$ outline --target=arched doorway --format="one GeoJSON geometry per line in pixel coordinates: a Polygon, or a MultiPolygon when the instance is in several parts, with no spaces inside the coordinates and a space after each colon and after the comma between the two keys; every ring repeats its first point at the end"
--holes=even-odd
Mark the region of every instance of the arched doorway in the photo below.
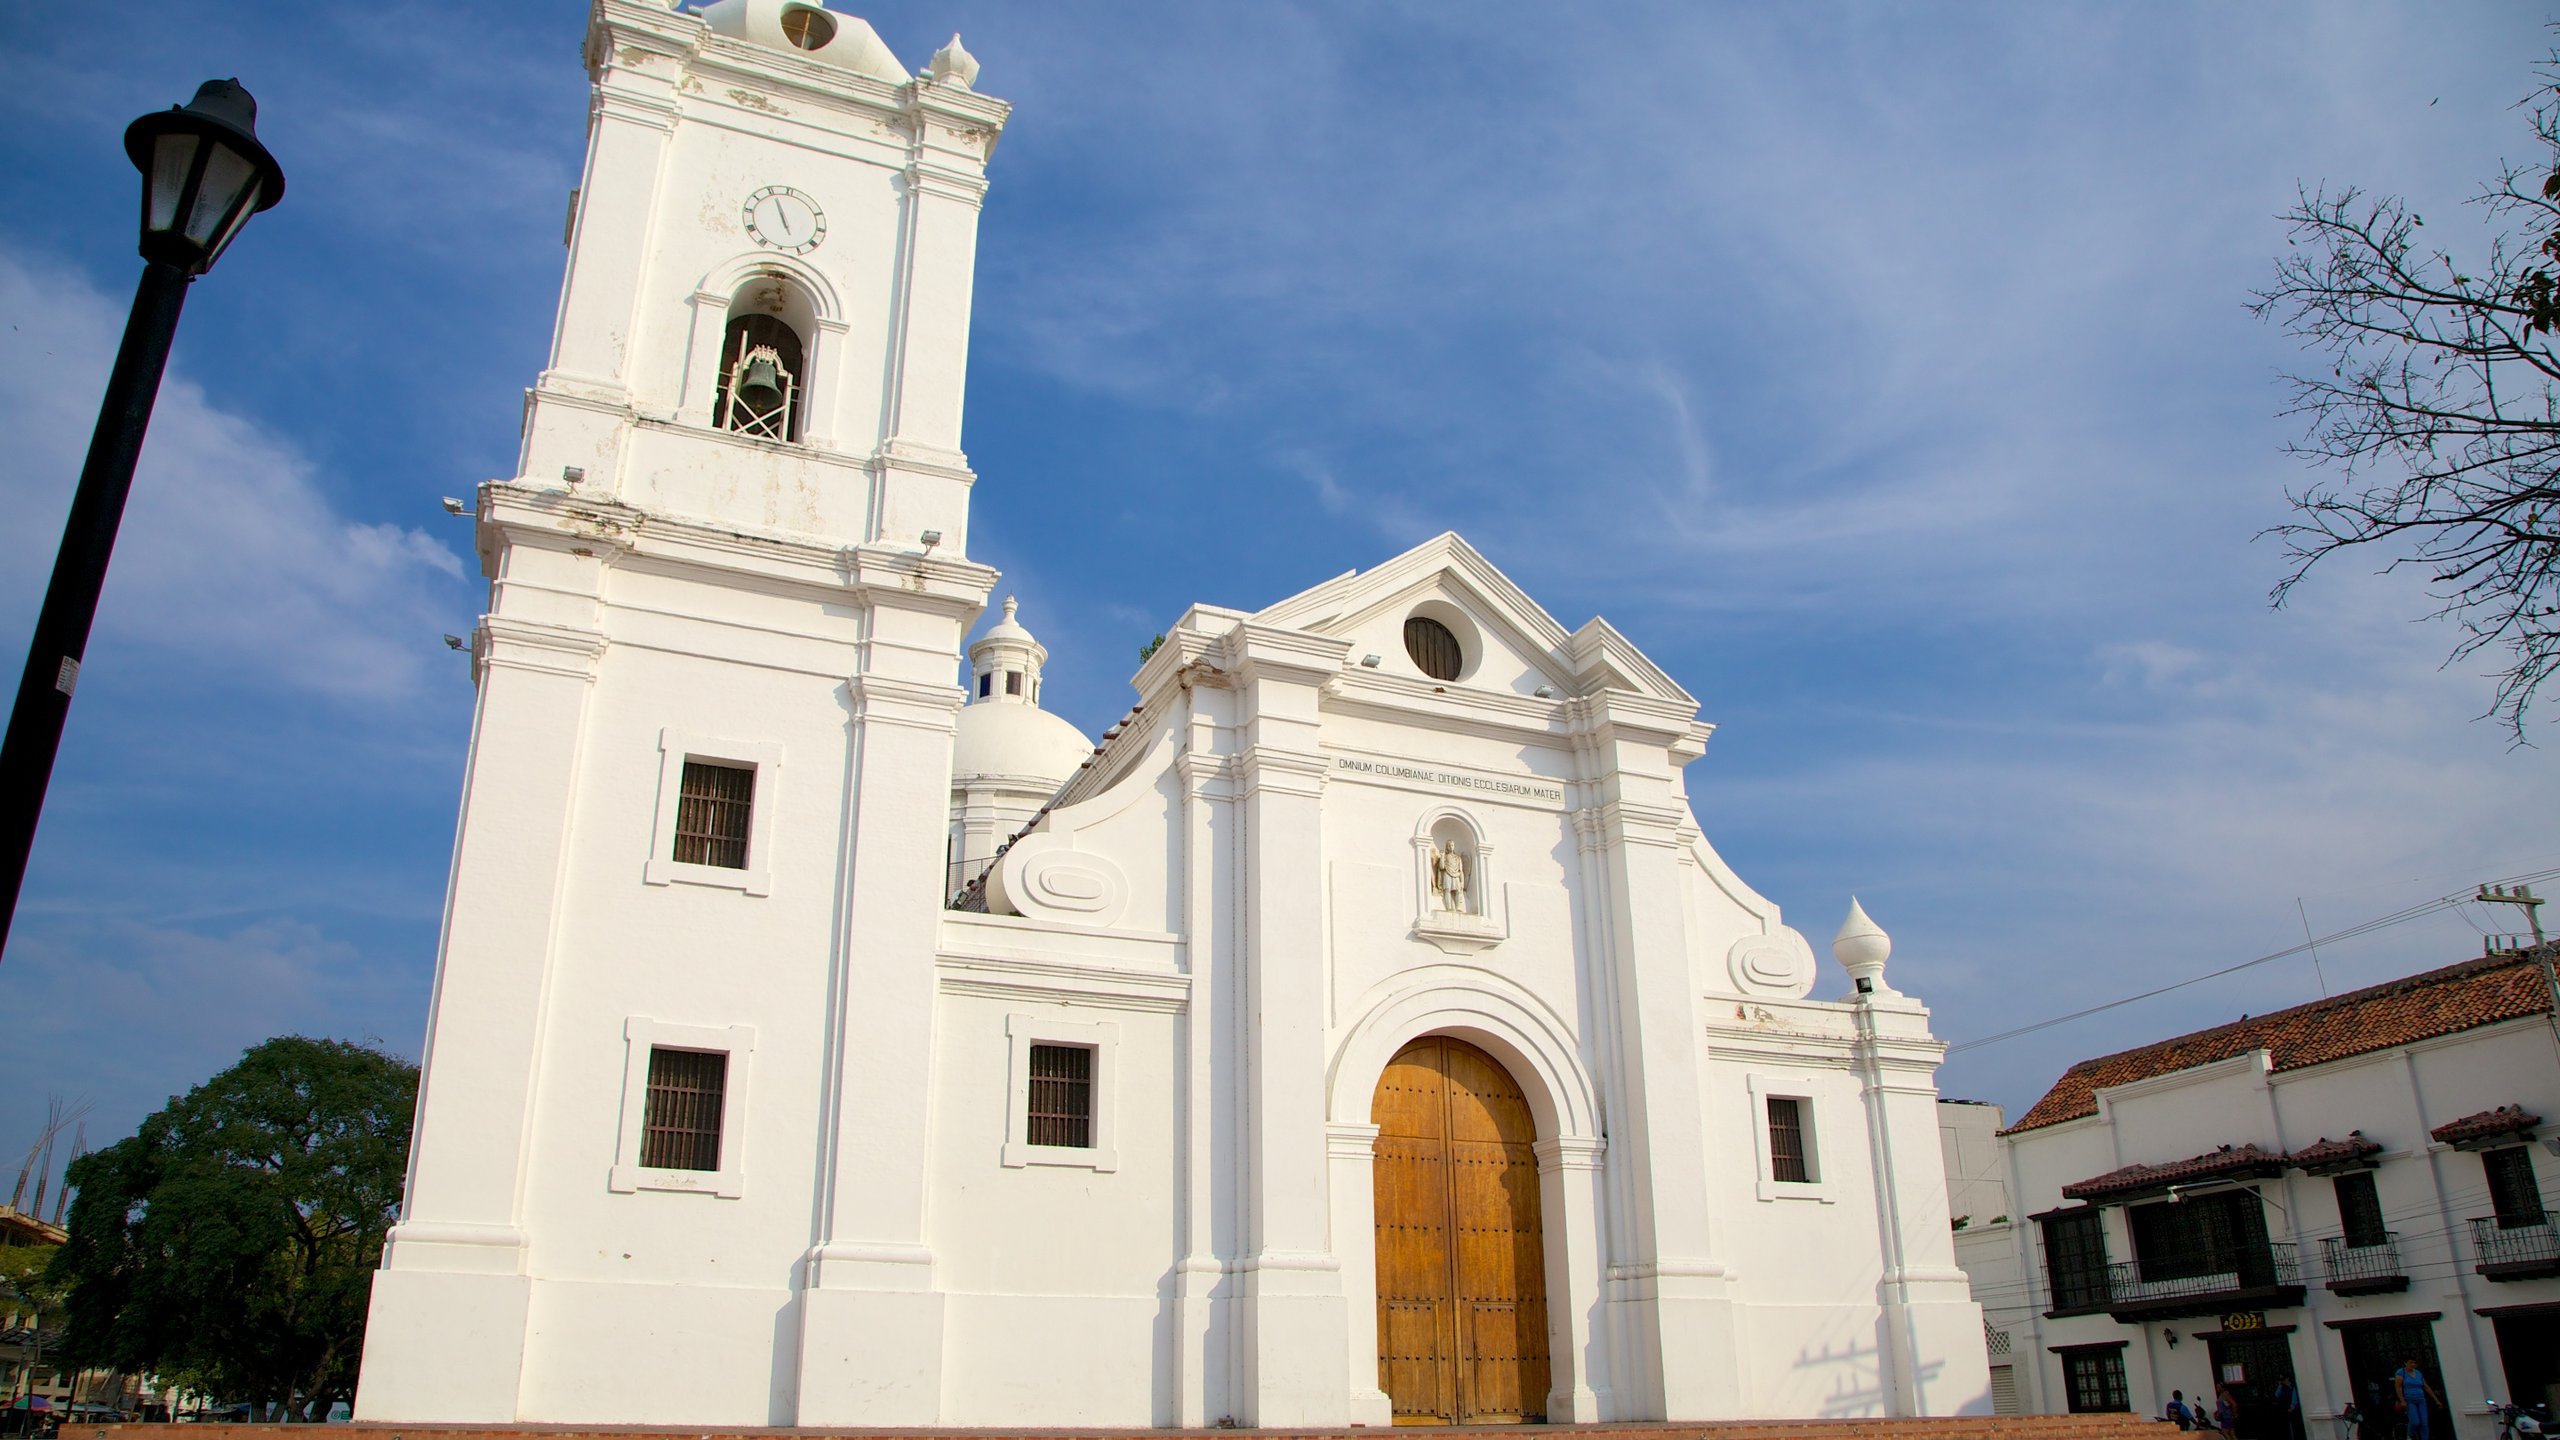
{"type": "Polygon", "coordinates": [[[1543,1420],[1550,1377],[1535,1123],[1528,1101],[1507,1071],[1486,1052],[1447,1036],[1426,1036],[1405,1046],[1384,1069],[1374,1094],[1371,1119],[1379,1128],[1373,1169],[1380,1381],[1400,1425],[1543,1420]]]}

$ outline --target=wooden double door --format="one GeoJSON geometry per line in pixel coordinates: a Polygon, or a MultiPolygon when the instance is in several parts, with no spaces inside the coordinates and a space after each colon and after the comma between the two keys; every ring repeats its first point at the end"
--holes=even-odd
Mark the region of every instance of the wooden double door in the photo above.
{"type": "Polygon", "coordinates": [[[1550,1377],[1534,1117],[1517,1083],[1492,1056],[1460,1041],[1434,1035],[1417,1040],[1398,1053],[1378,1081],[1371,1118],[1381,1128],[1375,1149],[1374,1184],[1380,1386],[1391,1398],[1396,1424],[1476,1423],[1543,1420],[1550,1377]]]}

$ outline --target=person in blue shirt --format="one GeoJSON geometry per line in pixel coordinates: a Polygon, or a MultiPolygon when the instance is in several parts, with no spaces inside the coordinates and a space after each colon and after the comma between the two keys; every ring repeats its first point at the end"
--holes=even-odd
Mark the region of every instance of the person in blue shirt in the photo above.
{"type": "Polygon", "coordinates": [[[2397,1402],[2405,1418],[2408,1440],[2431,1440],[2429,1421],[2429,1400],[2441,1407],[2443,1399],[2418,1368],[2414,1357],[2404,1359],[2403,1367],[2393,1376],[2397,1402]]]}
{"type": "Polygon", "coordinates": [[[2275,1384],[2271,1398],[2285,1440],[2306,1440],[2306,1436],[2298,1391],[2290,1377],[2280,1377],[2275,1384]]]}
{"type": "Polygon", "coordinates": [[[2176,1424],[2181,1431],[2189,1431],[2193,1429],[2193,1419],[2184,1401],[2182,1390],[2173,1390],[2171,1398],[2164,1408],[2164,1418],[2176,1424]]]}

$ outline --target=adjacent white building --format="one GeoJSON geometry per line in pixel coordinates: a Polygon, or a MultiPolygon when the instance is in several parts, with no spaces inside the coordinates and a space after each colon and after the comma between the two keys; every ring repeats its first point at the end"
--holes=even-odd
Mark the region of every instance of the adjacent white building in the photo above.
{"type": "Polygon", "coordinates": [[[1192,606],[1135,674],[1136,710],[1092,746],[1038,706],[1045,653],[1012,609],[961,657],[998,577],[967,557],[977,481],[961,449],[962,388],[984,167],[1009,117],[957,39],[911,76],[859,19],[793,0],[723,0],[695,16],[637,0],[598,0],[586,55],[596,98],[552,357],[529,394],[519,474],[481,487],[476,535],[492,598],[475,643],[478,696],[406,1200],[373,1293],[358,1413],[365,1420],[837,1426],[1168,1425],[1914,1414],[1989,1408],[1981,1322],[1950,1249],[1927,1010],[1886,982],[1887,938],[1852,905],[1831,972],[1701,834],[1682,781],[1709,738],[1695,699],[1604,620],[1568,630],[1454,534],[1258,609],[1192,606]]]}
{"type": "Polygon", "coordinates": [[[2078,1063],[2008,1130],[2002,1143],[2010,1223],[1959,1232],[1956,1250],[1992,1328],[1995,1374],[2027,1410],[2159,1410],[2175,1389],[2191,1399],[2226,1384],[2239,1402],[2244,1440],[2286,1440],[2269,1402],[2280,1379],[2297,1386],[2315,1440],[2350,1403],[2374,1411],[2381,1378],[2413,1358],[2455,1411],[2434,1433],[2492,1440],[2486,1398],[2560,1401],[2560,1243],[2546,1198],[2560,1188],[2553,1118],[2560,1118],[2560,1044],[2546,971],[2531,956],[2505,953],[2078,1063]]]}

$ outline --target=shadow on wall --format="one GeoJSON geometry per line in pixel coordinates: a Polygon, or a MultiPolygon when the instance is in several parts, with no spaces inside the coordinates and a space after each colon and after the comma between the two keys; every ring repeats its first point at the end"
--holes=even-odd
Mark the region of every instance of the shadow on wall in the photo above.
{"type": "MultiPolygon", "coordinates": [[[[1863,1345],[1854,1342],[1838,1347],[1824,1341],[1819,1347],[1800,1350],[1794,1368],[1815,1373],[1824,1390],[1817,1413],[1823,1419],[1884,1417],[1891,1413],[1880,1344],[1863,1345]]],[[[1931,1414],[1989,1414],[1992,1406],[1987,1392],[1951,1407],[1932,1392],[1933,1384],[1945,1368],[1943,1361],[1924,1361],[1918,1379],[1919,1390],[1931,1414]]]]}

